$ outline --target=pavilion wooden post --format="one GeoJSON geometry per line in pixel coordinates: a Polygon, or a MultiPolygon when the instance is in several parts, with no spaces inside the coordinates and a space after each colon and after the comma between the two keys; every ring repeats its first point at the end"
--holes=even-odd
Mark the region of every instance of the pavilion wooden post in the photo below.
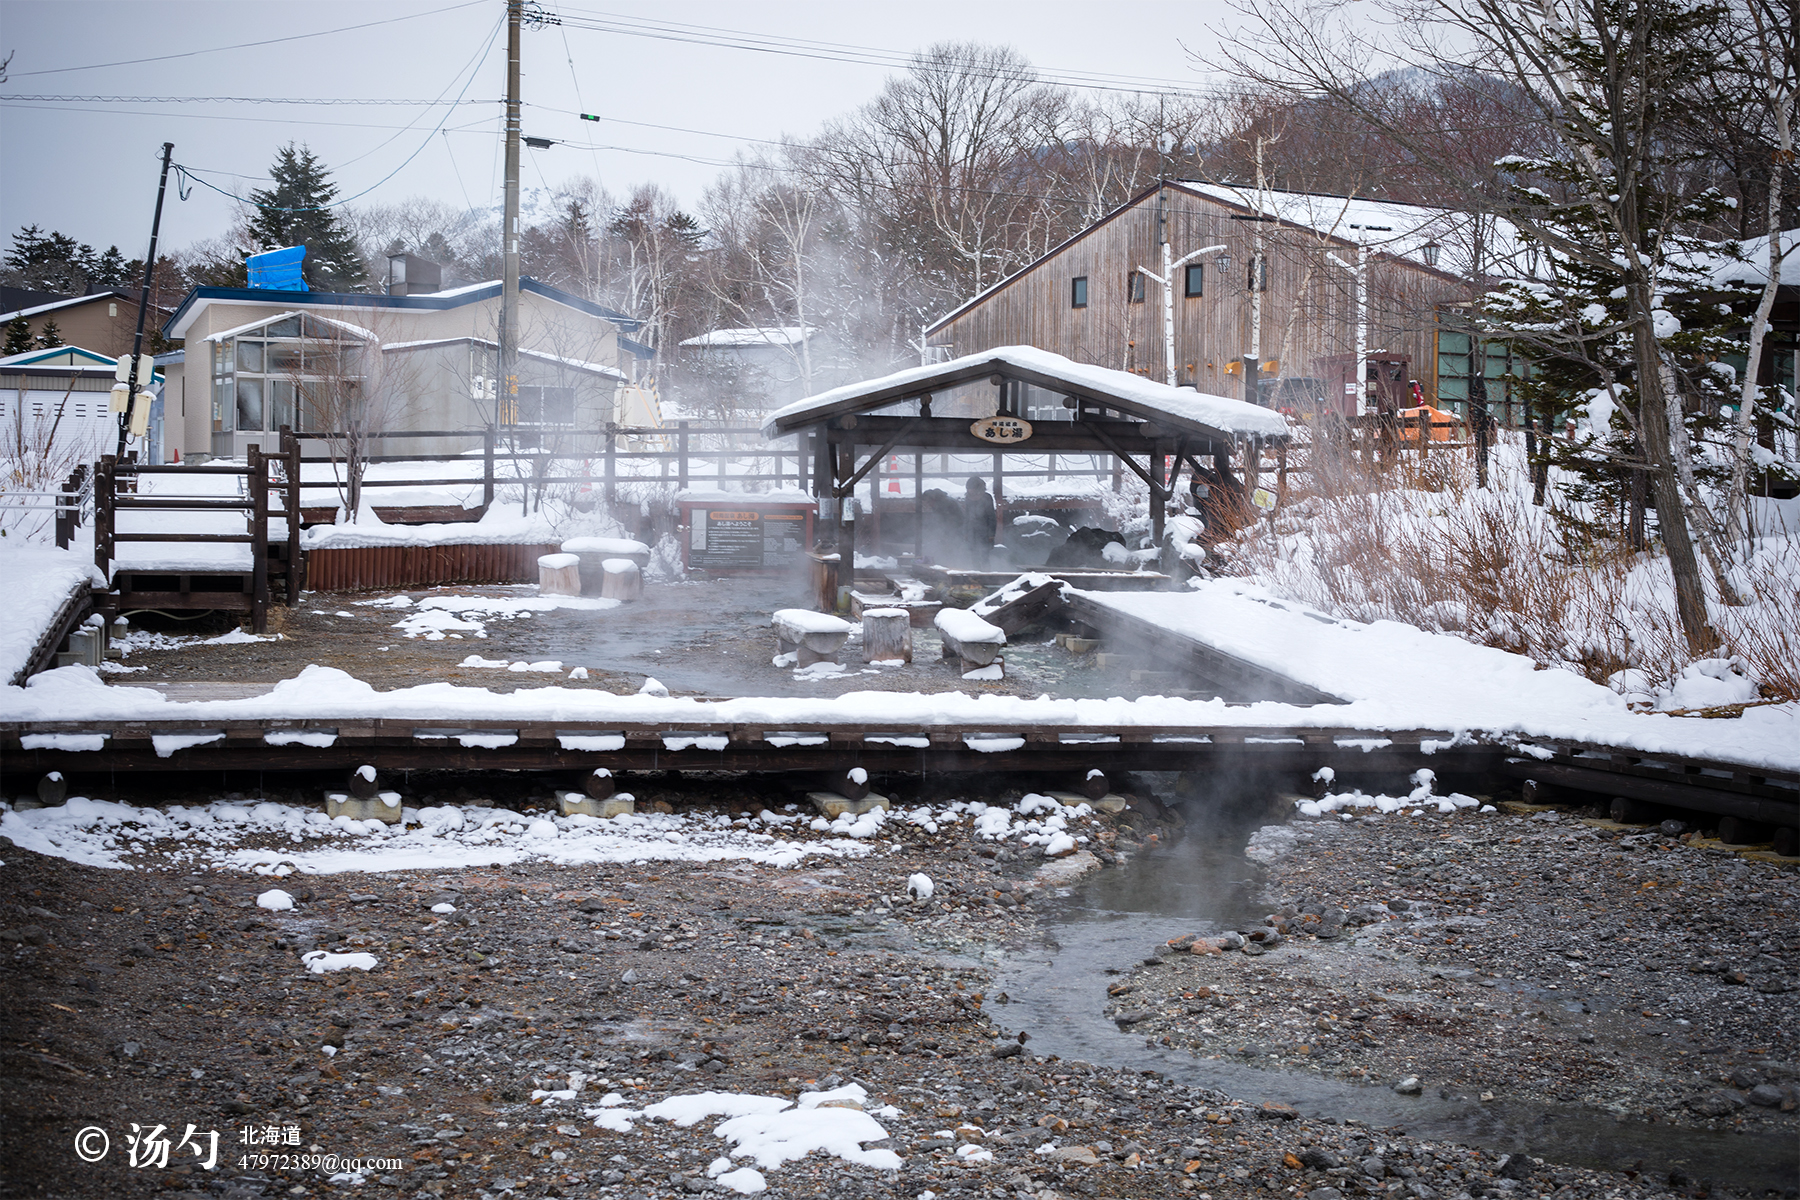
{"type": "Polygon", "coordinates": [[[492,505],[495,495],[496,484],[495,475],[496,430],[494,423],[490,423],[484,429],[483,465],[483,497],[482,510],[484,515],[492,505]]]}
{"type": "Polygon", "coordinates": [[[116,531],[115,523],[116,471],[117,457],[105,454],[98,462],[94,479],[95,523],[94,554],[96,566],[109,587],[112,579],[113,536],[116,531]]]}
{"type": "Polygon", "coordinates": [[[835,486],[832,452],[826,426],[820,423],[811,436],[813,455],[812,478],[812,492],[819,507],[816,516],[817,541],[834,547],[837,536],[835,486]]]}
{"type": "Polygon", "coordinates": [[[916,563],[922,559],[924,514],[922,497],[923,493],[924,461],[924,454],[922,450],[915,454],[914,479],[914,508],[915,516],[914,559],[916,563]]]}
{"type": "Polygon", "coordinates": [[[610,508],[616,499],[616,425],[609,422],[605,433],[604,456],[604,487],[603,494],[610,516],[610,508]]]}
{"type": "Polygon", "coordinates": [[[1004,490],[1004,455],[997,451],[992,454],[995,513],[995,527],[990,544],[1000,544],[1003,540],[1004,517],[1003,512],[1004,490]]]}
{"type": "Polygon", "coordinates": [[[854,585],[854,559],[856,547],[856,522],[849,518],[849,509],[855,498],[852,494],[838,494],[838,488],[854,474],[855,443],[846,443],[838,448],[834,478],[837,484],[833,489],[836,508],[837,530],[837,547],[840,554],[840,587],[854,585]]]}
{"type": "Polygon", "coordinates": [[[1167,472],[1167,448],[1160,438],[1153,443],[1150,474],[1155,483],[1150,490],[1150,512],[1152,519],[1152,538],[1154,546],[1160,548],[1164,537],[1166,518],[1165,498],[1167,493],[1163,485],[1167,472]]]}

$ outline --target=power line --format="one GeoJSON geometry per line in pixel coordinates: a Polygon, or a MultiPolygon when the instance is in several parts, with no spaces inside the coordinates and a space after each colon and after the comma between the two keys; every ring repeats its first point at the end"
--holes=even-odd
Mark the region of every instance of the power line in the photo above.
{"type": "MultiPolygon", "coordinates": [[[[728,140],[774,146],[783,146],[789,144],[779,139],[770,139],[632,120],[613,116],[602,117],[602,122],[673,132],[679,132],[728,140]]],[[[527,103],[527,107],[532,107],[544,111],[573,116],[581,116],[577,111],[527,103]]]]}
{"type": "MultiPolygon", "coordinates": [[[[240,203],[267,210],[284,212],[321,211],[341,207],[370,194],[404,170],[446,126],[456,105],[452,104],[438,123],[413,151],[390,172],[361,192],[323,205],[297,208],[261,204],[237,195],[208,181],[184,166],[178,164],[177,169],[184,181],[189,179],[240,203]]],[[[491,51],[504,22],[503,18],[496,22],[483,49],[473,59],[473,65],[457,99],[457,104],[463,100],[491,51]]]]}
{"type": "MultiPolygon", "coordinates": [[[[587,16],[565,17],[564,24],[573,28],[684,43],[886,68],[909,68],[918,62],[917,52],[782,36],[723,27],[656,20],[609,12],[589,12],[587,16]]],[[[1197,86],[1189,81],[1092,71],[1031,68],[1032,82],[1053,83],[1080,89],[1138,94],[1165,94],[1172,92],[1196,96],[1231,94],[1242,89],[1197,86]]],[[[1019,73],[957,66],[958,73],[975,78],[1011,78],[1019,73]]],[[[580,14],[585,10],[564,10],[580,14]]]]}
{"type": "Polygon", "coordinates": [[[428,11],[349,26],[313,32],[184,52],[103,63],[28,71],[8,71],[9,76],[23,77],[91,70],[193,57],[207,54],[279,44],[361,30],[428,17],[440,17],[446,13],[483,4],[488,0],[465,0],[465,2],[447,7],[434,7],[428,11]]]}
{"type": "MultiPolygon", "coordinates": [[[[428,106],[444,103],[441,97],[437,100],[390,98],[290,98],[226,96],[153,96],[0,94],[0,100],[75,103],[233,103],[324,106],[428,106]]],[[[454,102],[465,104],[499,103],[495,101],[469,99],[454,102]]]]}
{"type": "MultiPolygon", "coordinates": [[[[178,116],[179,120],[205,120],[276,124],[291,126],[311,126],[405,131],[417,125],[396,125],[364,122],[297,119],[288,117],[266,118],[221,114],[185,113],[178,116]]],[[[139,115],[168,119],[170,114],[164,112],[82,107],[70,105],[15,103],[8,99],[0,99],[0,108],[14,108],[25,111],[69,111],[113,116],[124,115],[139,115]]]]}

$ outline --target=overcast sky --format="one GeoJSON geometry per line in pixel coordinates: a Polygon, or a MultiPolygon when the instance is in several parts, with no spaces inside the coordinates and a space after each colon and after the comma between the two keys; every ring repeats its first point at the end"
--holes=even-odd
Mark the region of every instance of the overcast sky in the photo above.
{"type": "MultiPolygon", "coordinates": [[[[13,55],[0,94],[0,234],[32,223],[140,257],[147,244],[161,142],[175,142],[175,158],[220,188],[244,194],[261,183],[276,147],[291,139],[307,142],[332,170],[345,197],[368,191],[362,203],[394,202],[416,194],[482,209],[498,203],[501,192],[500,104],[505,78],[504,0],[279,3],[256,0],[0,0],[0,56],[13,55]],[[436,105],[303,105],[223,101],[25,100],[26,96],[444,100],[436,105]]],[[[526,30],[523,48],[525,133],[577,143],[524,153],[523,182],[540,188],[591,173],[617,196],[638,182],[660,182],[691,207],[727,159],[761,139],[806,135],[876,95],[895,58],[945,38],[1012,44],[1048,75],[1153,79],[1193,88],[1217,85],[1183,49],[1212,46],[1208,27],[1230,19],[1222,0],[1112,4],[1042,0],[913,0],[907,4],[587,0],[594,8],[546,0],[544,11],[567,18],[564,26],[526,30]],[[742,48],[744,40],[823,42],[814,58],[742,48]],[[620,23],[662,26],[660,38],[616,31],[620,23]]],[[[162,229],[166,249],[223,233],[233,202],[197,184],[185,202],[169,195],[162,229]]]]}

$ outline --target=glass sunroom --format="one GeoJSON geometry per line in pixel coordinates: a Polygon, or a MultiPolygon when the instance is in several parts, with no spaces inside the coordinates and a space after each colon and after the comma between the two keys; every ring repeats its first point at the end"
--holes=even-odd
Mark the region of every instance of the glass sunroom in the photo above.
{"type": "Polygon", "coordinates": [[[289,312],[209,336],[211,371],[213,453],[231,455],[253,440],[271,449],[281,426],[320,433],[339,427],[359,400],[369,368],[368,355],[380,349],[374,333],[358,326],[310,314],[289,312]]]}

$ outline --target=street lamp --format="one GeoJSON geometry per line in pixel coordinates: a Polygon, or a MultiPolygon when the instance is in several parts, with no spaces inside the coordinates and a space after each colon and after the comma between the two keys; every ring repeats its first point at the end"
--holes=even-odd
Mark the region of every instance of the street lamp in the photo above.
{"type": "MultiPolygon", "coordinates": [[[[1176,375],[1174,347],[1173,290],[1174,270],[1202,256],[1227,250],[1224,244],[1209,246],[1191,252],[1172,262],[1169,242],[1165,239],[1161,241],[1163,273],[1159,275],[1142,266],[1138,268],[1139,273],[1161,285],[1164,293],[1164,341],[1166,376],[1165,381],[1170,386],[1176,386],[1176,375]]],[[[1230,261],[1228,257],[1220,260],[1227,268],[1230,261]]]]}

